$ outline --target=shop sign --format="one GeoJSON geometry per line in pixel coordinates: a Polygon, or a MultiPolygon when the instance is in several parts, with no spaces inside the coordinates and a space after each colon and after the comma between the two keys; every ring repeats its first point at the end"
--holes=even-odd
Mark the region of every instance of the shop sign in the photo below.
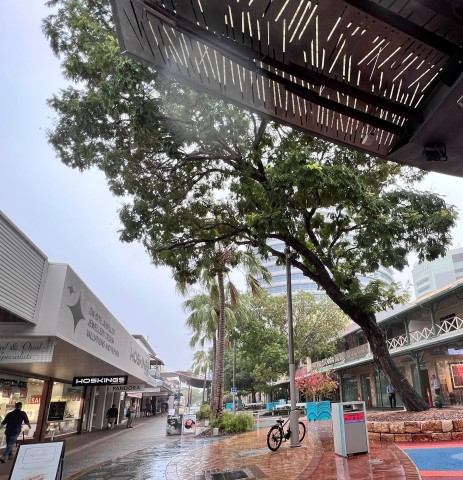
{"type": "Polygon", "coordinates": [[[5,398],[9,398],[11,396],[12,392],[12,388],[10,387],[3,387],[2,392],[2,397],[5,398]]]}
{"type": "Polygon", "coordinates": [[[108,388],[108,392],[126,392],[143,390],[145,388],[145,384],[128,384],[126,385],[117,385],[111,386],[108,388]]]}
{"type": "Polygon", "coordinates": [[[127,393],[127,397],[136,398],[142,398],[142,393],[138,393],[130,392],[131,393],[127,393]]]}
{"type": "Polygon", "coordinates": [[[345,413],[344,416],[344,423],[358,423],[363,422],[365,421],[365,417],[363,412],[359,413],[345,413]]]}
{"type": "Polygon", "coordinates": [[[2,338],[0,341],[0,364],[15,363],[48,363],[52,361],[55,342],[51,336],[46,338],[2,338]]]}
{"type": "Polygon", "coordinates": [[[60,421],[64,419],[66,405],[66,401],[56,401],[54,402],[50,402],[50,405],[48,414],[47,421],[60,421]]]}
{"type": "Polygon", "coordinates": [[[448,350],[448,354],[451,355],[463,355],[463,349],[459,349],[449,348],[448,350]]]}
{"type": "Polygon", "coordinates": [[[41,402],[41,395],[32,395],[30,399],[30,404],[40,404],[41,402]]]}
{"type": "Polygon", "coordinates": [[[106,386],[113,385],[127,385],[128,381],[128,376],[89,376],[87,377],[74,377],[73,380],[72,386],[91,386],[108,385],[106,386]]]}

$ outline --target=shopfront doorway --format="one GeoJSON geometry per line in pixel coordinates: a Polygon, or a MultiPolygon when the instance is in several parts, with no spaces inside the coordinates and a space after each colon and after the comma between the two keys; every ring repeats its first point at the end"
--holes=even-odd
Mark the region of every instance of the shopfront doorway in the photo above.
{"type": "Polygon", "coordinates": [[[370,407],[372,406],[371,393],[371,387],[370,378],[369,374],[362,374],[361,377],[361,400],[365,402],[365,406],[370,407]]]}

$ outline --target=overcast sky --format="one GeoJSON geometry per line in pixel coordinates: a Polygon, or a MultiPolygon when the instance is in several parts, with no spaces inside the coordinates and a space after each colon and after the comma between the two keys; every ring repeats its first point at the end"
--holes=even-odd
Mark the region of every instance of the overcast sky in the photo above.
{"type": "MultiPolygon", "coordinates": [[[[0,16],[3,20],[0,35],[0,208],[48,257],[50,262],[67,262],[128,331],[144,335],[170,370],[191,368],[192,352],[188,345],[190,332],[183,326],[186,316],[181,307],[183,300],[176,292],[169,270],[152,267],[148,256],[140,245],[120,243],[118,239],[120,201],[109,193],[103,174],[95,170],[81,173],[62,165],[45,139],[45,132],[55,114],[46,106],[46,99],[65,85],[57,59],[53,56],[41,30],[41,20],[49,11],[40,0],[24,2],[9,2],[0,0],[0,16]]],[[[463,179],[431,174],[426,181],[426,186],[436,192],[446,195],[448,202],[463,208],[463,179]]],[[[462,221],[454,234],[454,246],[463,246],[462,221]]],[[[409,273],[405,272],[399,279],[410,279],[409,273]]]]}

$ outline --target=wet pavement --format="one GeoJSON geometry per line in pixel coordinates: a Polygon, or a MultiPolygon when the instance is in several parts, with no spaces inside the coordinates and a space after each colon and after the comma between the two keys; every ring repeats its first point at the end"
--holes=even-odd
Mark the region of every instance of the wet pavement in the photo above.
{"type": "MultiPolygon", "coordinates": [[[[123,425],[112,431],[101,431],[77,435],[66,440],[66,451],[63,472],[63,479],[75,480],[231,480],[279,477],[288,480],[365,480],[369,479],[406,480],[419,480],[419,475],[413,463],[398,447],[391,443],[370,443],[370,453],[345,458],[334,455],[333,440],[330,420],[308,424],[308,433],[300,447],[290,448],[289,442],[283,443],[278,452],[271,452],[266,445],[267,426],[274,421],[270,419],[260,422],[262,428],[243,434],[225,437],[196,438],[191,435],[165,436],[166,417],[136,419],[133,429],[126,429],[123,425]]],[[[12,462],[0,465],[0,480],[8,478],[12,462]]]]}

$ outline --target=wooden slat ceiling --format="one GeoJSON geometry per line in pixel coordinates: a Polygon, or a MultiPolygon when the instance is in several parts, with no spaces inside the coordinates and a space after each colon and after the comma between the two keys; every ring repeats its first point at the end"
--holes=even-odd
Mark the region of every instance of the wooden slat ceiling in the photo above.
{"type": "Polygon", "coordinates": [[[122,52],[197,89],[211,93],[272,119],[305,131],[313,135],[385,158],[431,170],[463,176],[463,106],[457,103],[463,95],[463,0],[326,0],[312,1],[290,0],[178,0],[174,1],[138,0],[111,0],[122,52]],[[424,145],[445,145],[448,161],[430,162],[423,155],[424,145]]]}

